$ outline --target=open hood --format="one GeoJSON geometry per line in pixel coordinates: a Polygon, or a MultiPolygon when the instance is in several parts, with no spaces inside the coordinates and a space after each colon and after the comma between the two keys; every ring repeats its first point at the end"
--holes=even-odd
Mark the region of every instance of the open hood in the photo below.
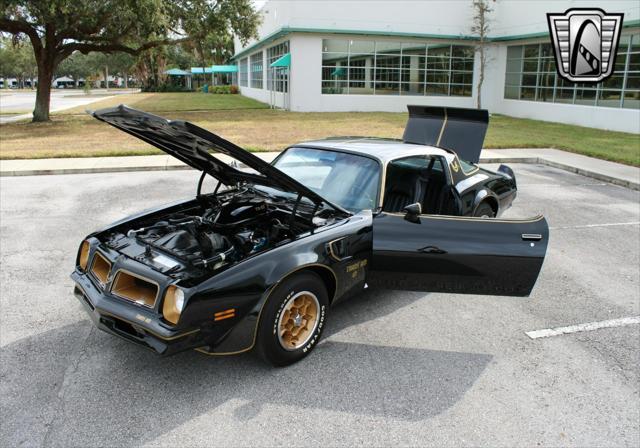
{"type": "Polygon", "coordinates": [[[173,121],[121,105],[116,107],[97,110],[90,113],[95,117],[164,151],[199,171],[204,171],[226,185],[233,185],[240,182],[247,182],[274,187],[306,197],[317,204],[324,203],[338,210],[348,213],[340,207],[328,201],[265,161],[236,145],[206,130],[186,121],[173,121]],[[243,172],[216,158],[209,151],[221,153],[231,157],[256,171],[257,173],[243,172]]]}
{"type": "Polygon", "coordinates": [[[478,163],[488,125],[489,117],[488,111],[483,109],[471,109],[447,107],[408,105],[409,117],[402,139],[407,143],[411,143],[435,146],[454,151],[461,159],[474,163],[478,163]]]}

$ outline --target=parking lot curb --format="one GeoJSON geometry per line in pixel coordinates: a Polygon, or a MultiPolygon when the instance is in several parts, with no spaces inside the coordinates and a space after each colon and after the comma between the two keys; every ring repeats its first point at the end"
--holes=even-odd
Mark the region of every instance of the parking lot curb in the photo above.
{"type": "Polygon", "coordinates": [[[118,167],[73,168],[57,169],[45,170],[41,169],[31,170],[6,170],[0,171],[0,177],[25,176],[54,175],[81,174],[117,173],[126,172],[162,171],[169,171],[188,170],[193,169],[186,165],[169,165],[167,166],[142,166],[118,167]]]}
{"type": "Polygon", "coordinates": [[[635,190],[640,191],[640,182],[635,182],[610,176],[608,175],[574,167],[573,166],[545,159],[540,159],[539,163],[552,167],[588,177],[635,190]]]}
{"type": "Polygon", "coordinates": [[[635,190],[640,192],[640,182],[635,182],[596,172],[580,168],[567,164],[554,161],[541,157],[525,157],[521,158],[515,157],[490,157],[488,158],[481,158],[480,163],[515,163],[536,164],[540,164],[551,167],[560,169],[594,179],[635,190]]]}
{"type": "MultiPolygon", "coordinates": [[[[16,170],[4,169],[0,170],[0,177],[21,176],[56,175],[81,174],[117,173],[124,172],[149,171],[164,171],[185,170],[192,169],[188,166],[183,164],[172,164],[169,163],[161,165],[119,166],[87,167],[71,168],[49,169],[22,169],[16,170]]],[[[480,163],[511,163],[540,164],[559,169],[634,190],[640,191],[640,178],[638,182],[582,168],[541,157],[486,156],[480,158],[480,163]]]]}

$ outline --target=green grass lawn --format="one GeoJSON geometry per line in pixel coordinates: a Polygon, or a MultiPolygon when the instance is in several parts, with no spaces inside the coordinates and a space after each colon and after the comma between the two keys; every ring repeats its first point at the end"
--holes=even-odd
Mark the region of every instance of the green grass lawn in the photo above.
{"type": "Polygon", "coordinates": [[[640,166],[640,135],[636,134],[602,130],[598,129],[534,120],[513,118],[505,116],[492,115],[484,146],[486,148],[539,148],[543,147],[561,149],[571,152],[636,166],[640,166]]]}
{"type": "MultiPolygon", "coordinates": [[[[277,151],[297,142],[331,136],[354,135],[401,138],[407,118],[407,113],[308,113],[288,112],[268,109],[266,105],[242,96],[195,93],[143,93],[118,96],[88,105],[92,109],[113,106],[122,103],[174,119],[188,120],[214,132],[252,151],[277,151]]],[[[2,125],[0,136],[0,159],[29,158],[134,155],[161,154],[158,150],[85,114],[84,106],[53,115],[51,123],[37,124],[24,122],[2,125]]],[[[551,147],[636,166],[640,166],[640,138],[637,134],[621,133],[561,124],[492,115],[484,148],[518,148],[551,147]]]]}
{"type": "Polygon", "coordinates": [[[199,92],[191,93],[142,93],[126,95],[118,95],[100,102],[93,103],[87,106],[82,106],[60,112],[60,115],[83,114],[87,108],[94,110],[99,108],[115,106],[123,103],[141,110],[155,113],[160,112],[198,111],[217,110],[260,109],[268,108],[268,105],[241,95],[221,94],[207,94],[199,92]]]}

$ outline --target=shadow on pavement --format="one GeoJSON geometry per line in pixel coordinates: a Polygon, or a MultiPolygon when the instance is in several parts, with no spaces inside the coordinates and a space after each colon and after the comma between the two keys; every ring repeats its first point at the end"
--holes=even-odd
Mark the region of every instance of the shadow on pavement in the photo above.
{"type": "MultiPolygon", "coordinates": [[[[57,444],[70,446],[143,444],[221,406],[233,404],[232,418],[248,424],[262,413],[266,406],[291,406],[291,419],[302,409],[316,409],[412,421],[422,420],[440,414],[458,401],[480,376],[492,357],[486,354],[464,353],[327,341],[319,344],[313,354],[298,364],[282,369],[271,368],[250,354],[230,357],[208,357],[195,352],[187,352],[168,358],[161,358],[136,346],[95,330],[87,320],[19,340],[2,348],[1,387],[2,440],[11,445],[57,444]]],[[[377,292],[365,294],[335,309],[326,336],[346,327],[387,314],[424,296],[420,294],[377,292]]]]}

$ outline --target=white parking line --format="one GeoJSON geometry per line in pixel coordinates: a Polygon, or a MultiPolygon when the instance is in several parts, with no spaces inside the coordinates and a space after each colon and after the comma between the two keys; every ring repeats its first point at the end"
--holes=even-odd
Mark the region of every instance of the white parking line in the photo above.
{"type": "Polygon", "coordinates": [[[620,226],[635,225],[640,225],[640,221],[634,221],[632,222],[608,223],[599,224],[577,225],[573,226],[569,226],[549,227],[550,230],[569,229],[589,228],[600,227],[620,226]]]}
{"type": "Polygon", "coordinates": [[[635,324],[640,324],[640,316],[634,316],[597,322],[593,322],[563,327],[559,327],[551,329],[545,329],[526,332],[527,336],[533,339],[555,336],[566,334],[588,331],[591,331],[603,328],[617,327],[635,324]]]}

